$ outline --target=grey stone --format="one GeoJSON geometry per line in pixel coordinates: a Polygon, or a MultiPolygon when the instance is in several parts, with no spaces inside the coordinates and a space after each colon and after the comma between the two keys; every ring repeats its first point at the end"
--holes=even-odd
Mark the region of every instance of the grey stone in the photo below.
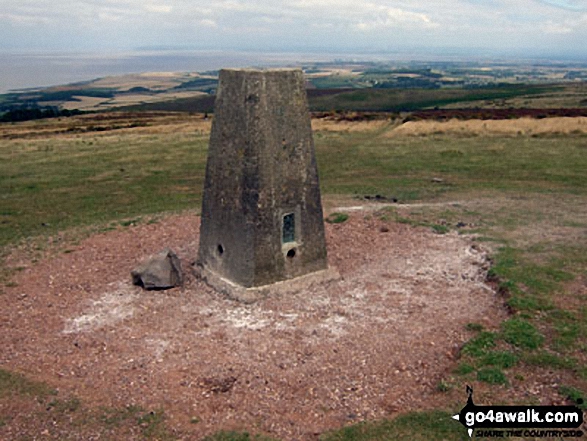
{"type": "Polygon", "coordinates": [[[152,256],[141,264],[131,272],[133,284],[140,286],[147,290],[160,289],[166,289],[179,286],[183,283],[183,273],[181,267],[180,261],[176,254],[171,249],[165,249],[160,252],[152,256]]]}
{"type": "Polygon", "coordinates": [[[300,69],[273,69],[269,70],[229,69],[220,71],[209,149],[203,198],[199,252],[195,270],[207,280],[223,279],[244,288],[252,288],[276,283],[327,269],[327,260],[323,219],[317,168],[303,73],[300,69]]]}

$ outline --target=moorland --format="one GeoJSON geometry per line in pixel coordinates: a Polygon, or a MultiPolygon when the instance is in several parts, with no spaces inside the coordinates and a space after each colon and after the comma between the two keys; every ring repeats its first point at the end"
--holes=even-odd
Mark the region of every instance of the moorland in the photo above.
{"type": "MultiPolygon", "coordinates": [[[[323,440],[364,439],[468,439],[463,427],[449,418],[465,404],[465,385],[473,385],[477,401],[489,404],[575,404],[586,410],[587,384],[587,87],[582,70],[574,66],[551,66],[514,69],[510,66],[433,66],[410,66],[395,69],[335,64],[308,68],[308,90],[322,193],[327,214],[346,206],[369,205],[368,211],[349,214],[431,231],[439,235],[460,235],[488,251],[492,262],[486,278],[508,318],[500,322],[469,322],[463,329],[470,339],[456,352],[454,362],[430,389],[434,408],[405,412],[395,408],[382,420],[349,423],[347,427],[315,435],[323,440]]],[[[21,302],[17,277],[56,256],[72,253],[85,238],[157,223],[176,213],[197,213],[200,207],[209,133],[213,112],[214,72],[199,74],[147,74],[101,79],[83,84],[0,97],[5,116],[24,103],[90,113],[0,124],[0,245],[3,262],[0,278],[0,298],[5,306],[21,302]]],[[[179,433],[165,417],[165,406],[99,408],[45,380],[39,372],[13,370],[9,360],[0,360],[0,434],[20,433],[21,439],[69,435],[72,440],[91,433],[114,439],[175,439],[190,434],[184,427],[179,433]]],[[[244,427],[250,433],[220,431],[208,439],[266,439],[259,427],[244,427]]]]}

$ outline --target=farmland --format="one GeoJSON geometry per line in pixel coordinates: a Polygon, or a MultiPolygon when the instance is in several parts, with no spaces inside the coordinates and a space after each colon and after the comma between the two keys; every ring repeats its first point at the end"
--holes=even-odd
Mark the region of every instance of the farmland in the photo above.
{"type": "MultiPolygon", "coordinates": [[[[522,64],[499,62],[353,62],[341,60],[294,66],[302,68],[306,75],[311,109],[316,111],[351,110],[397,112],[433,108],[585,108],[587,101],[584,82],[587,77],[587,67],[580,63],[546,63],[522,64]]],[[[0,113],[22,108],[41,107],[54,107],[67,110],[102,111],[114,108],[126,110],[212,112],[218,71],[204,72],[169,72],[130,74],[116,77],[105,77],[74,84],[17,91],[0,96],[0,113]]]]}

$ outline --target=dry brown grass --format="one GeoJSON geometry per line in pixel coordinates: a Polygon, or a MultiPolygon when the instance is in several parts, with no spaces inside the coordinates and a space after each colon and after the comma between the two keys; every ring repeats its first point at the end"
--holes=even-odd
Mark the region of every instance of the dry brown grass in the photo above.
{"type": "Polygon", "coordinates": [[[338,132],[365,132],[380,129],[389,124],[389,121],[384,120],[364,121],[338,121],[327,119],[312,119],[312,129],[315,131],[338,132]]]}
{"type": "MultiPolygon", "coordinates": [[[[513,120],[473,120],[463,121],[455,119],[443,122],[433,121],[411,121],[398,126],[395,122],[386,120],[356,121],[338,121],[330,119],[316,118],[312,120],[312,129],[316,132],[335,132],[362,133],[386,130],[384,137],[399,137],[424,136],[434,134],[443,134],[463,136],[503,135],[510,136],[533,136],[563,134],[587,134],[587,117],[556,117],[541,119],[522,118],[513,120]]],[[[33,138],[50,136],[103,136],[114,131],[118,133],[156,134],[171,133],[187,133],[198,132],[205,135],[211,130],[211,118],[205,119],[203,114],[190,115],[183,113],[166,112],[120,113],[103,113],[98,119],[94,114],[73,117],[0,125],[0,138],[33,138]]]]}
{"type": "Polygon", "coordinates": [[[204,115],[200,114],[189,115],[184,113],[166,113],[162,112],[152,113],[147,112],[139,113],[111,113],[83,115],[69,118],[62,118],[33,121],[11,124],[0,124],[0,139],[44,139],[48,137],[71,138],[89,137],[93,138],[124,134],[128,136],[134,134],[141,135],[175,133],[190,133],[209,134],[211,127],[211,118],[204,119],[204,115]]]}
{"type": "Polygon", "coordinates": [[[512,120],[470,120],[464,121],[454,119],[442,122],[428,120],[407,122],[389,131],[386,135],[391,137],[400,136],[423,136],[433,134],[446,134],[466,136],[491,135],[539,135],[562,134],[587,134],[587,117],[555,117],[542,119],[523,118],[512,120]]]}

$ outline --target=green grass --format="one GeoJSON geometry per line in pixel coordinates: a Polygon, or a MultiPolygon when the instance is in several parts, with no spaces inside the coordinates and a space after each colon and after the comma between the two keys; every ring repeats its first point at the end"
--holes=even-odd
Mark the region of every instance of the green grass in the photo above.
{"type": "Polygon", "coordinates": [[[464,363],[461,363],[455,368],[453,372],[458,375],[467,375],[475,371],[475,367],[468,363],[462,362],[464,363]]]}
{"type": "Polygon", "coordinates": [[[137,418],[137,422],[141,429],[142,434],[146,439],[167,440],[174,440],[176,439],[168,430],[165,424],[165,415],[162,409],[155,411],[145,412],[137,418]]]}
{"type": "Polygon", "coordinates": [[[11,372],[4,369],[0,369],[0,398],[8,397],[12,395],[22,395],[44,399],[56,394],[56,391],[44,383],[29,380],[24,376],[20,374],[11,372]]]}
{"type": "Polygon", "coordinates": [[[496,346],[496,334],[491,332],[485,331],[481,332],[466,343],[462,350],[462,354],[478,357],[486,354],[490,350],[496,346]]]}
{"type": "MultiPolygon", "coordinates": [[[[401,203],[416,200],[429,200],[473,192],[478,193],[486,191],[501,193],[514,192],[542,194],[562,193],[583,194],[587,191],[587,176],[582,172],[587,166],[587,157],[575,146],[585,144],[585,136],[567,137],[562,144],[556,139],[504,138],[459,138],[442,135],[435,136],[386,138],[372,132],[362,133],[342,133],[326,134],[317,140],[317,158],[323,192],[329,193],[365,195],[376,194],[397,198],[401,203]],[[464,152],[458,156],[448,156],[441,153],[449,149],[464,152]],[[432,178],[442,178],[443,182],[433,182],[432,178]]],[[[500,223],[513,226],[524,220],[509,212],[496,214],[500,216],[500,223]]]]}
{"type": "Polygon", "coordinates": [[[523,361],[528,364],[534,366],[559,369],[572,369],[577,366],[577,362],[572,358],[562,356],[558,354],[541,351],[542,352],[524,354],[523,361]]]}
{"type": "Polygon", "coordinates": [[[139,406],[133,405],[119,408],[102,408],[96,411],[92,411],[92,417],[106,431],[118,430],[122,431],[137,427],[141,432],[143,439],[169,441],[177,439],[166,426],[166,417],[164,411],[160,409],[152,411],[148,411],[139,406]]]}
{"type": "Polygon", "coordinates": [[[59,413],[69,413],[77,411],[81,406],[81,401],[77,398],[71,398],[63,400],[59,399],[55,399],[48,403],[48,408],[52,409],[59,413]]]}
{"type": "Polygon", "coordinates": [[[225,431],[221,431],[209,436],[204,438],[203,441],[270,441],[273,439],[262,435],[252,435],[247,432],[225,431]]]}
{"type": "Polygon", "coordinates": [[[486,366],[493,366],[504,369],[514,367],[518,362],[519,358],[514,354],[510,352],[500,351],[490,352],[484,355],[480,360],[480,364],[486,366]]]}
{"type": "Polygon", "coordinates": [[[448,226],[435,224],[431,227],[434,232],[438,234],[446,234],[451,230],[447,227],[448,226]]]}
{"type": "Polygon", "coordinates": [[[345,213],[339,213],[335,212],[328,215],[328,217],[324,220],[329,223],[335,224],[342,223],[346,222],[349,219],[349,215],[345,213]]]}
{"type": "Polygon", "coordinates": [[[525,251],[504,246],[497,255],[490,275],[503,279],[502,287],[506,289],[512,297],[508,300],[508,304],[515,309],[521,311],[545,311],[553,308],[551,295],[561,283],[573,280],[574,275],[562,269],[568,263],[560,258],[548,258],[549,262],[545,264],[534,263],[527,255],[537,253],[532,249],[525,251]],[[519,287],[525,287],[524,291],[519,287]]]}
{"type": "Polygon", "coordinates": [[[379,422],[363,423],[325,434],[320,437],[320,441],[355,441],[368,440],[373,441],[396,440],[414,441],[437,440],[469,440],[468,436],[462,425],[451,419],[452,413],[438,411],[416,412],[402,415],[392,420],[379,422]]]}
{"type": "Polygon", "coordinates": [[[98,417],[101,422],[107,427],[118,427],[124,422],[130,419],[138,419],[143,411],[143,409],[139,406],[132,405],[127,407],[119,408],[102,408],[98,417]]]}
{"type": "MultiPolygon", "coordinates": [[[[7,140],[0,140],[0,236],[0,246],[25,237],[54,232],[78,225],[87,225],[137,217],[145,214],[199,207],[205,166],[207,137],[195,134],[137,135],[7,140]]],[[[325,133],[316,138],[317,157],[323,194],[379,194],[397,198],[400,202],[455,197],[473,192],[518,192],[541,194],[565,193],[584,194],[587,189],[587,158],[577,146],[585,144],[586,137],[569,135],[562,144],[555,138],[458,138],[447,136],[388,138],[378,136],[379,132],[361,133],[325,133]],[[464,153],[458,156],[442,154],[449,149],[464,153]],[[443,177],[444,183],[431,182],[432,177],[443,177]],[[499,154],[495,155],[495,146],[499,146],[499,154]]],[[[526,219],[497,212],[500,224],[508,223],[514,227],[526,219]]],[[[445,232],[444,226],[437,226],[440,232],[445,232]]]]}
{"type": "Polygon", "coordinates": [[[476,332],[480,332],[484,329],[483,325],[476,323],[469,323],[466,325],[466,329],[470,331],[476,332]]]}
{"type": "Polygon", "coordinates": [[[478,370],[477,375],[477,379],[482,382],[485,382],[490,384],[499,385],[507,385],[508,383],[507,378],[501,369],[493,367],[483,368],[478,370]]]}
{"type": "Polygon", "coordinates": [[[574,387],[568,386],[560,386],[560,394],[566,397],[576,404],[581,410],[587,411],[587,394],[579,390],[574,387]]]}
{"type": "Polygon", "coordinates": [[[513,318],[502,323],[502,331],[504,340],[509,343],[520,348],[534,350],[532,349],[537,349],[544,343],[544,338],[532,324],[527,321],[517,318],[513,318]]]}
{"type": "Polygon", "coordinates": [[[179,134],[167,136],[128,136],[98,137],[88,142],[87,138],[55,138],[11,141],[0,140],[0,192],[3,196],[0,202],[0,247],[21,238],[42,234],[50,234],[73,226],[103,223],[117,219],[133,218],[142,214],[196,208],[200,205],[207,148],[207,138],[195,135],[179,134]]]}

